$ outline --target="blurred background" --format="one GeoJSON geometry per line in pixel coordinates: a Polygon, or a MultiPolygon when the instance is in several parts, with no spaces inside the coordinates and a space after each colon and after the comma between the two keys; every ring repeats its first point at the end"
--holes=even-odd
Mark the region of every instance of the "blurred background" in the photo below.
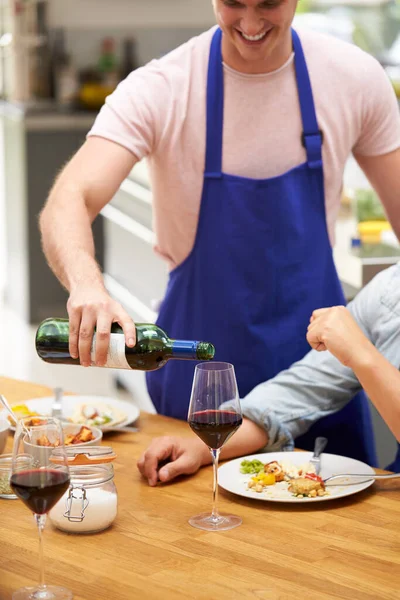
{"type": "MultiPolygon", "coordinates": [[[[153,411],[141,373],[47,365],[37,358],[34,348],[34,335],[37,324],[47,317],[66,316],[67,295],[48,269],[40,247],[37,218],[57,173],[83,142],[105,98],[129,72],[164,54],[215,23],[210,0],[0,0],[0,374],[54,386],[60,385],[74,392],[124,395],[144,409],[153,411]]],[[[162,298],[167,280],[166,268],[153,253],[151,188],[144,160],[135,167],[116,195],[94,224],[97,257],[104,271],[106,284],[112,295],[124,305],[137,322],[155,321],[157,303],[162,298]]],[[[341,207],[336,234],[335,259],[348,301],[378,272],[399,260],[400,248],[376,196],[351,158],[346,168],[341,207]]],[[[356,44],[376,57],[385,68],[396,92],[400,97],[400,2],[395,0],[300,0],[294,26],[325,32],[356,44]]],[[[393,437],[374,409],[374,424],[378,440],[380,465],[392,461],[395,445],[393,437]]]]}

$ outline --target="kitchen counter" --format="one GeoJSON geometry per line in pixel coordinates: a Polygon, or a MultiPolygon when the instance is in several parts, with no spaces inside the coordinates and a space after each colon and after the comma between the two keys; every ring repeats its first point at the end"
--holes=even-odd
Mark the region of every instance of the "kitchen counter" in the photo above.
{"type": "MultiPolygon", "coordinates": [[[[358,291],[363,287],[378,273],[382,270],[396,263],[400,260],[400,247],[392,231],[390,241],[376,244],[364,244],[358,248],[351,248],[351,239],[357,234],[357,222],[351,214],[346,213],[339,216],[336,225],[336,243],[334,249],[334,258],[339,276],[345,288],[350,285],[358,291]]],[[[349,301],[352,298],[346,295],[349,301]]]]}

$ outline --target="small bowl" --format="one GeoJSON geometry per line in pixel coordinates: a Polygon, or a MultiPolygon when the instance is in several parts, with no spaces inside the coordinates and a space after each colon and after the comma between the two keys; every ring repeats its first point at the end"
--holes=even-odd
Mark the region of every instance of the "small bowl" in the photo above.
{"type": "MultiPolygon", "coordinates": [[[[36,460],[43,465],[45,460],[50,464],[50,457],[54,449],[54,446],[39,446],[36,444],[32,444],[24,440],[24,452],[31,455],[36,460]]],[[[103,436],[103,432],[95,426],[85,426],[91,429],[94,439],[87,442],[83,442],[78,444],[73,444],[65,446],[65,448],[75,448],[99,445],[103,436]]],[[[71,424],[63,423],[63,430],[64,438],[69,434],[77,434],[83,425],[77,424],[71,424]]]]}
{"type": "Polygon", "coordinates": [[[0,455],[4,451],[8,436],[10,427],[10,425],[7,419],[1,418],[0,419],[0,455]]]}
{"type": "MultiPolygon", "coordinates": [[[[98,428],[94,426],[85,425],[85,427],[89,428],[92,432],[94,439],[87,442],[83,442],[78,444],[73,444],[66,446],[66,448],[71,447],[92,446],[100,445],[103,436],[103,432],[98,428]]],[[[63,428],[64,438],[65,440],[66,435],[71,434],[75,435],[79,432],[82,426],[81,424],[69,424],[63,423],[63,428]]]]}

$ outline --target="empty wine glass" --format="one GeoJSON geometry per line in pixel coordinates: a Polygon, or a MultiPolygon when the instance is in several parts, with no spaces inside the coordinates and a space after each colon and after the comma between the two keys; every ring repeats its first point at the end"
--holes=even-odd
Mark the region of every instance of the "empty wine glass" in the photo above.
{"type": "Polygon", "coordinates": [[[49,417],[28,417],[19,420],[14,439],[12,469],[10,485],[15,493],[34,514],[39,534],[39,547],[40,581],[39,586],[23,588],[13,593],[12,600],[69,600],[74,597],[69,590],[59,587],[46,585],[44,579],[44,568],[42,535],[46,520],[46,515],[68,489],[70,481],[68,465],[63,439],[63,432],[61,422],[57,419],[49,417]],[[57,446],[59,457],[56,465],[51,462],[51,455],[57,446]]]}
{"type": "Polygon", "coordinates": [[[234,367],[230,363],[214,362],[196,364],[188,416],[188,423],[192,429],[209,448],[212,456],[213,468],[213,507],[211,513],[203,513],[189,519],[189,523],[196,528],[211,531],[229,530],[241,524],[242,519],[234,515],[223,515],[218,512],[218,461],[221,448],[242,424],[242,415],[234,367]]]}

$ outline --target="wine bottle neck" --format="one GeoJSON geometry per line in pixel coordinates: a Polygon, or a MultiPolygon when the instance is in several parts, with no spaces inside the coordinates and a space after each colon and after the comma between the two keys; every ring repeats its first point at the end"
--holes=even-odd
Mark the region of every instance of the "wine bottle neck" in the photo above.
{"type": "Polygon", "coordinates": [[[214,355],[214,347],[210,343],[188,340],[171,340],[171,354],[170,358],[194,360],[210,360],[214,355]]]}

